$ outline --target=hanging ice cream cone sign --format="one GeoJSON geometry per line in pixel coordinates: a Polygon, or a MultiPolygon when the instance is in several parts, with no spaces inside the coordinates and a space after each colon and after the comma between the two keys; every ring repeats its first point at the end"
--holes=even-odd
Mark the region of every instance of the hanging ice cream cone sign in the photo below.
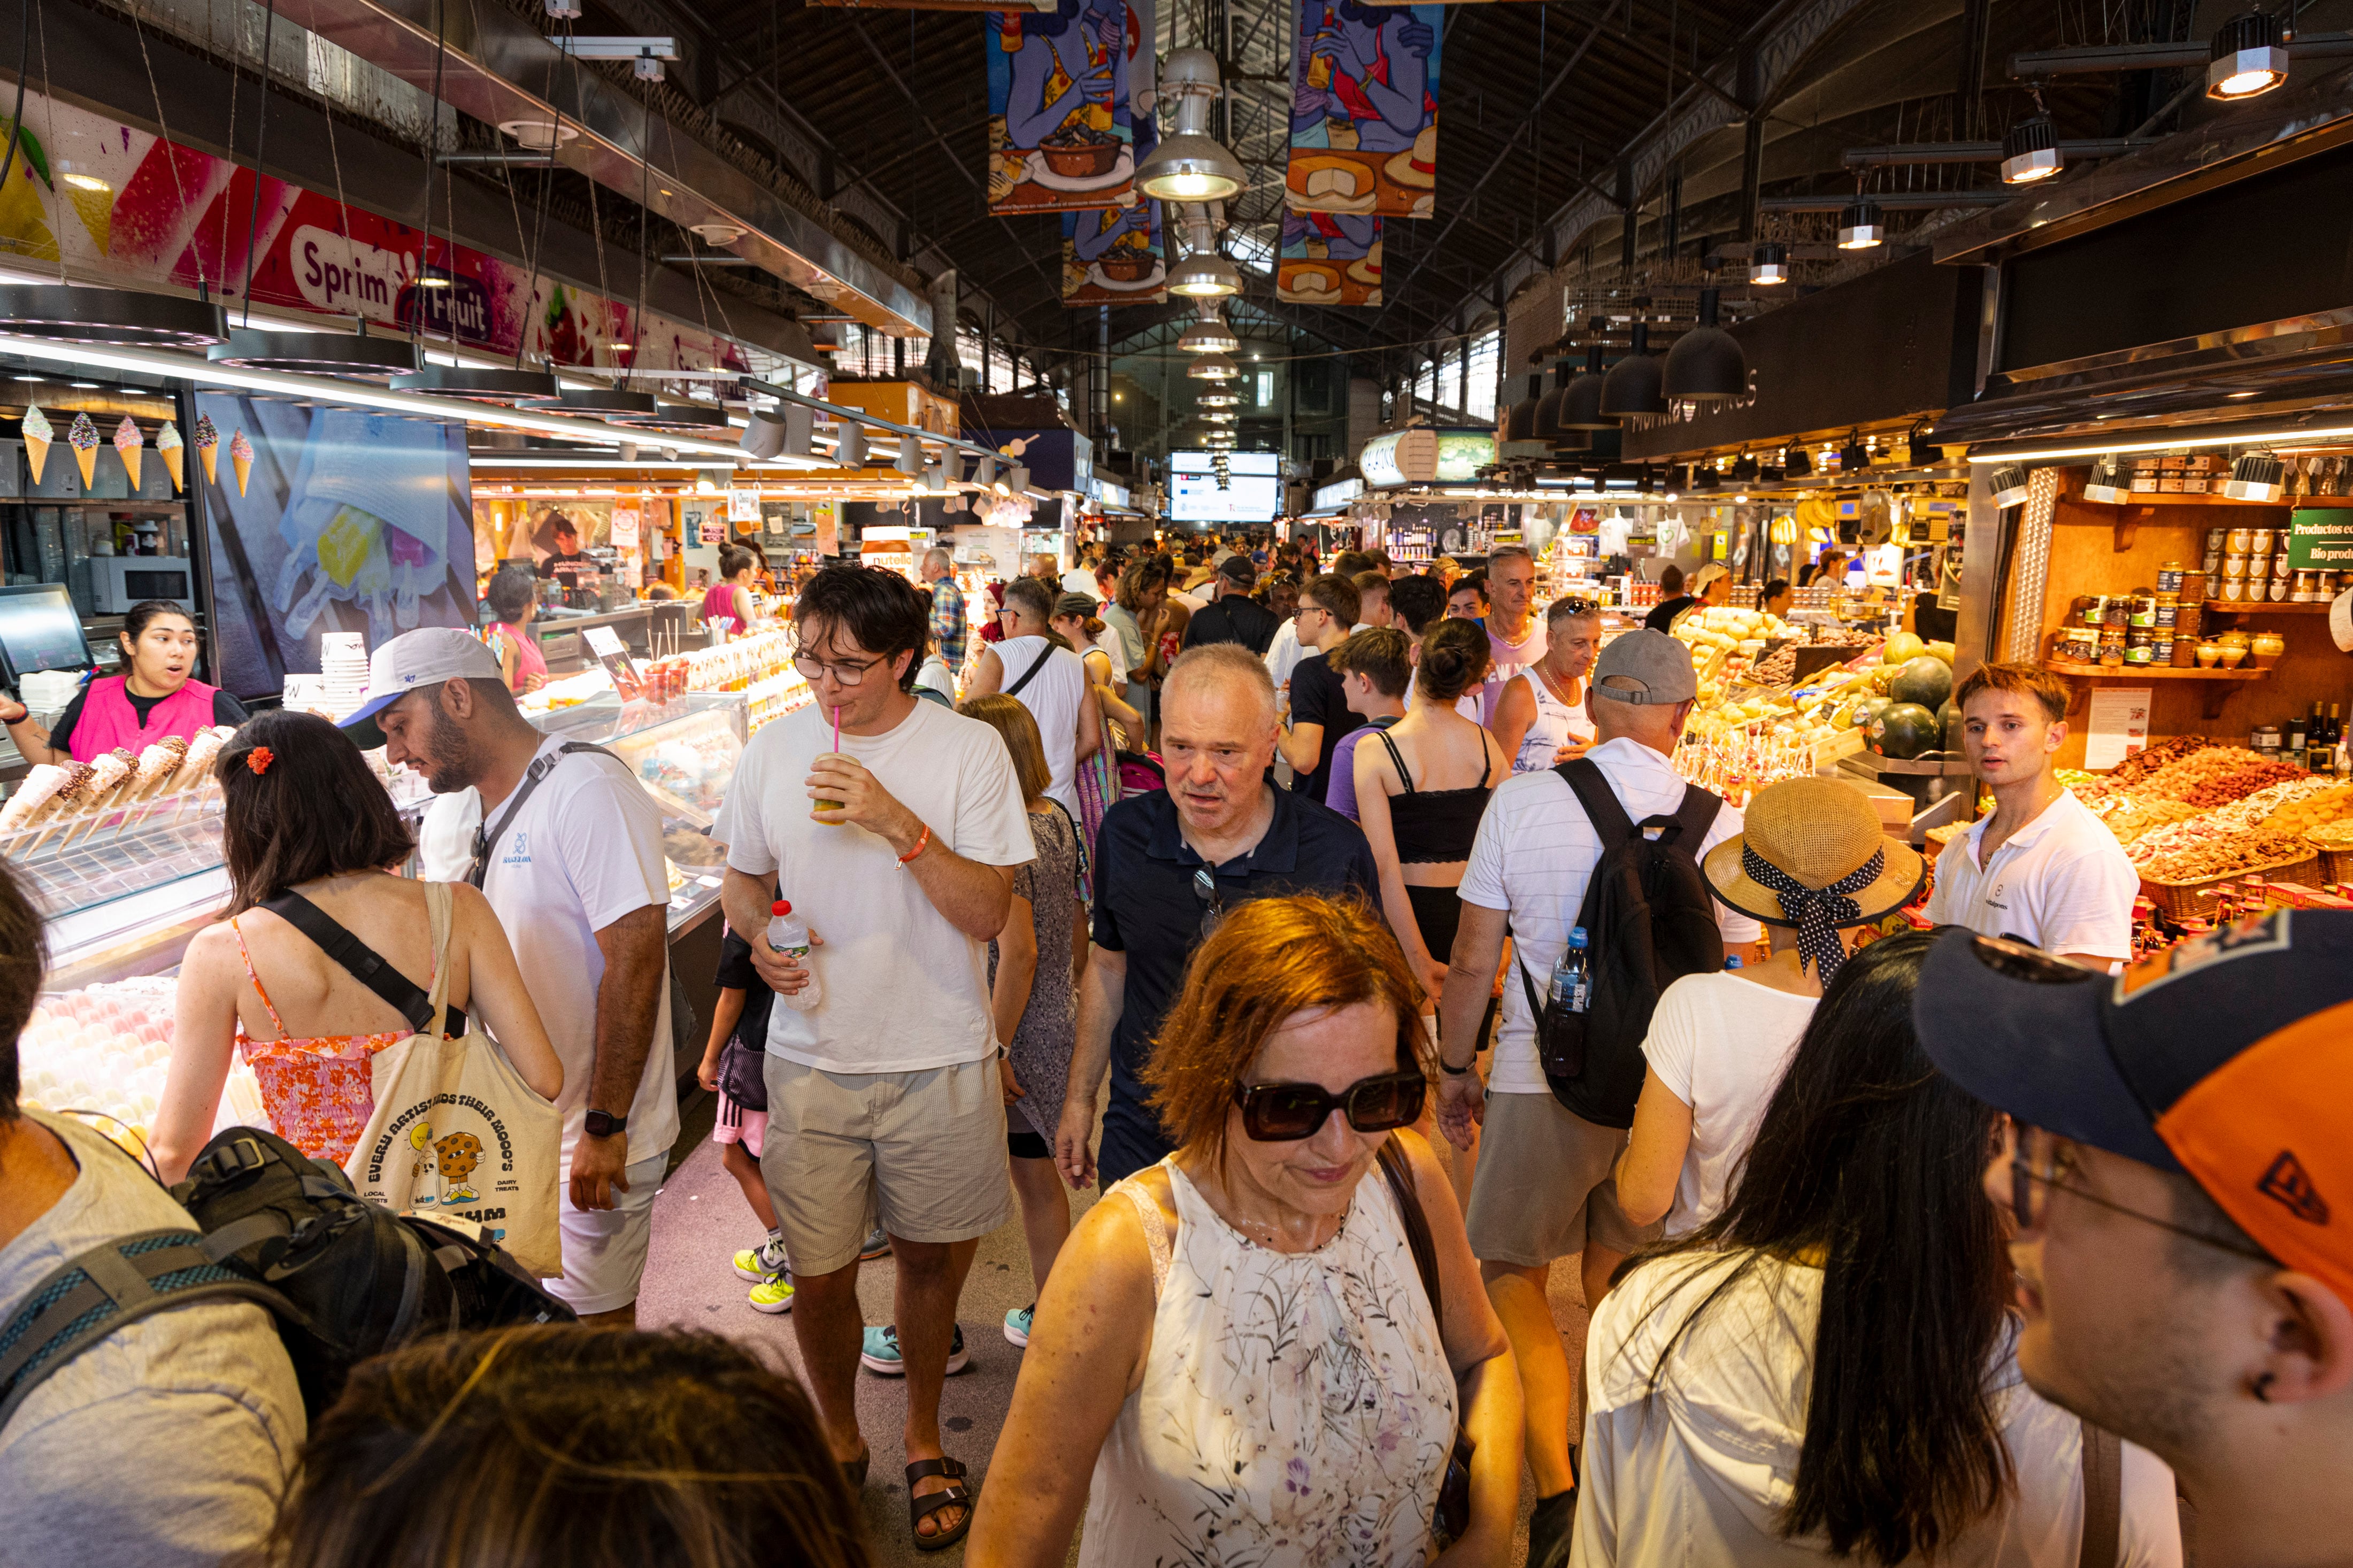
{"type": "Polygon", "coordinates": [[[175,493],[185,491],[185,444],[174,422],[166,420],[158,432],[155,446],[166,467],[175,493]]]}
{"type": "Polygon", "coordinates": [[[93,489],[95,457],[100,443],[100,432],[87,412],[78,413],[69,429],[68,438],[79,467],[85,489],[93,489]]]}
{"type": "Polygon", "coordinates": [[[239,495],[243,497],[247,492],[249,477],[255,458],[255,449],[241,428],[233,434],[229,446],[239,495]]]}
{"type": "Polygon", "coordinates": [[[195,427],[194,443],[203,464],[207,482],[217,483],[216,467],[219,440],[216,429],[208,414],[200,413],[195,427]]]}
{"type": "Polygon", "coordinates": [[[33,483],[37,486],[40,483],[47,455],[55,438],[54,428],[43,412],[36,405],[28,405],[21,426],[21,433],[27,464],[33,483]]]}
{"type": "Polygon", "coordinates": [[[121,459],[129,478],[132,493],[135,495],[141,487],[144,437],[134,421],[126,414],[113,433],[113,443],[121,459]]]}

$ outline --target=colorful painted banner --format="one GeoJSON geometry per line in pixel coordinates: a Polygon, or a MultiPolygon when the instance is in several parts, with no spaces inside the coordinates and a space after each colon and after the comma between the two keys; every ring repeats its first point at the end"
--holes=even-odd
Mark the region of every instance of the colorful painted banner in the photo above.
{"type": "Polygon", "coordinates": [[[989,14],[987,70],[990,124],[989,204],[994,214],[1090,210],[1133,200],[1134,106],[1129,60],[1151,48],[1148,9],[1140,11],[1126,0],[1059,0],[1053,12],[997,12],[989,14]]]}
{"type": "Polygon", "coordinates": [[[1354,0],[1296,0],[1291,142],[1286,181],[1286,204],[1293,211],[1416,217],[1433,216],[1442,8],[1439,4],[1380,6],[1354,0]]]}
{"type": "Polygon", "coordinates": [[[28,90],[18,160],[0,194],[0,252],[36,265],[57,266],[60,254],[77,275],[110,274],[129,284],[206,285],[235,312],[248,268],[248,223],[254,222],[250,266],[254,303],[345,319],[357,316],[406,334],[411,328],[501,356],[550,357],[559,364],[621,369],[635,357],[640,369],[750,369],[742,347],[721,336],[648,313],[640,323],[629,304],[558,283],[435,234],[428,253],[425,233],[281,180],[261,178],[257,223],[253,171],[28,90]],[[427,276],[448,287],[419,287],[427,276]]]}
{"type": "MultiPolygon", "coordinates": [[[[1161,203],[1146,198],[1118,207],[1062,215],[1061,294],[1067,308],[1166,302],[1167,299],[1161,203]]],[[[1134,126],[1139,154],[1148,154],[1156,142],[1156,131],[1149,115],[1139,118],[1134,126]]]]}
{"type": "Polygon", "coordinates": [[[1287,302],[1345,306],[1377,306],[1382,304],[1382,217],[1293,211],[1284,215],[1278,261],[1278,299],[1287,302]]]}

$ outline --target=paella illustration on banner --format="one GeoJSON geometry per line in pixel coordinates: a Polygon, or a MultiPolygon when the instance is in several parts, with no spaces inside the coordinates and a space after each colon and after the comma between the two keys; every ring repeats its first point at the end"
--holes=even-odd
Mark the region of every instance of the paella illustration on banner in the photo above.
{"type": "Polygon", "coordinates": [[[995,215],[1098,209],[1134,201],[1133,178],[1137,156],[1133,126],[1150,109],[1151,8],[1124,0],[1059,0],[1050,11],[1007,11],[988,13],[987,77],[990,121],[989,206],[995,215]],[[1130,73],[1132,60],[1148,73],[1141,83],[1130,73]]]}
{"type": "Polygon", "coordinates": [[[1376,216],[1292,212],[1284,215],[1278,261],[1278,300],[1288,302],[1344,306],[1377,306],[1383,303],[1381,282],[1383,219],[1376,216]]]}
{"type": "MultiPolygon", "coordinates": [[[[1062,215],[1061,297],[1068,308],[1166,302],[1166,268],[1160,203],[1145,197],[1122,206],[1062,215]]],[[[1140,156],[1147,156],[1156,142],[1156,132],[1149,114],[1137,117],[1135,146],[1140,156]]]]}
{"type": "Polygon", "coordinates": [[[1297,7],[1286,201],[1292,211],[1427,218],[1433,211],[1442,9],[1440,5],[1383,5],[1358,0],[1293,0],[1297,7]]]}

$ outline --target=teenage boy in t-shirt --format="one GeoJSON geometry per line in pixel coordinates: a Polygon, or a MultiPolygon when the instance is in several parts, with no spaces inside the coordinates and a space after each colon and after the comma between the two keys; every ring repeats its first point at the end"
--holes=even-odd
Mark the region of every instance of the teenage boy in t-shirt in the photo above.
{"type": "Polygon", "coordinates": [[[1280,749],[1294,773],[1293,789],[1324,804],[1327,798],[1331,770],[1324,765],[1337,739],[1364,721],[1348,709],[1341,679],[1324,656],[1347,637],[1360,610],[1360,597],[1352,581],[1336,574],[1324,574],[1308,584],[1294,620],[1303,647],[1314,650],[1292,671],[1290,720],[1280,734],[1280,749]]]}
{"type": "Polygon", "coordinates": [[[2055,777],[2055,757],[2067,737],[2068,689],[2061,679],[2031,664],[1983,665],[1962,682],[1954,698],[1963,720],[1964,749],[1974,775],[1994,794],[1995,810],[1949,843],[1936,863],[1936,889],[1926,910],[1931,922],[1962,924],[1987,935],[2006,935],[2103,968],[2131,957],[2131,910],[2139,887],[2138,875],[2111,830],[2055,777]]]}

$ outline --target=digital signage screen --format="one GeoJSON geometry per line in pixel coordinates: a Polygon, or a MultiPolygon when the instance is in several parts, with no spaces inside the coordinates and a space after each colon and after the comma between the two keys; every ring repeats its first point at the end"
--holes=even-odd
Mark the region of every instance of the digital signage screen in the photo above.
{"type": "Polygon", "coordinates": [[[1177,451],[1170,455],[1169,518],[1179,522],[1263,523],[1271,521],[1282,510],[1282,491],[1278,454],[1236,452],[1229,454],[1229,487],[1220,490],[1212,465],[1214,454],[1199,451],[1177,451]]]}

